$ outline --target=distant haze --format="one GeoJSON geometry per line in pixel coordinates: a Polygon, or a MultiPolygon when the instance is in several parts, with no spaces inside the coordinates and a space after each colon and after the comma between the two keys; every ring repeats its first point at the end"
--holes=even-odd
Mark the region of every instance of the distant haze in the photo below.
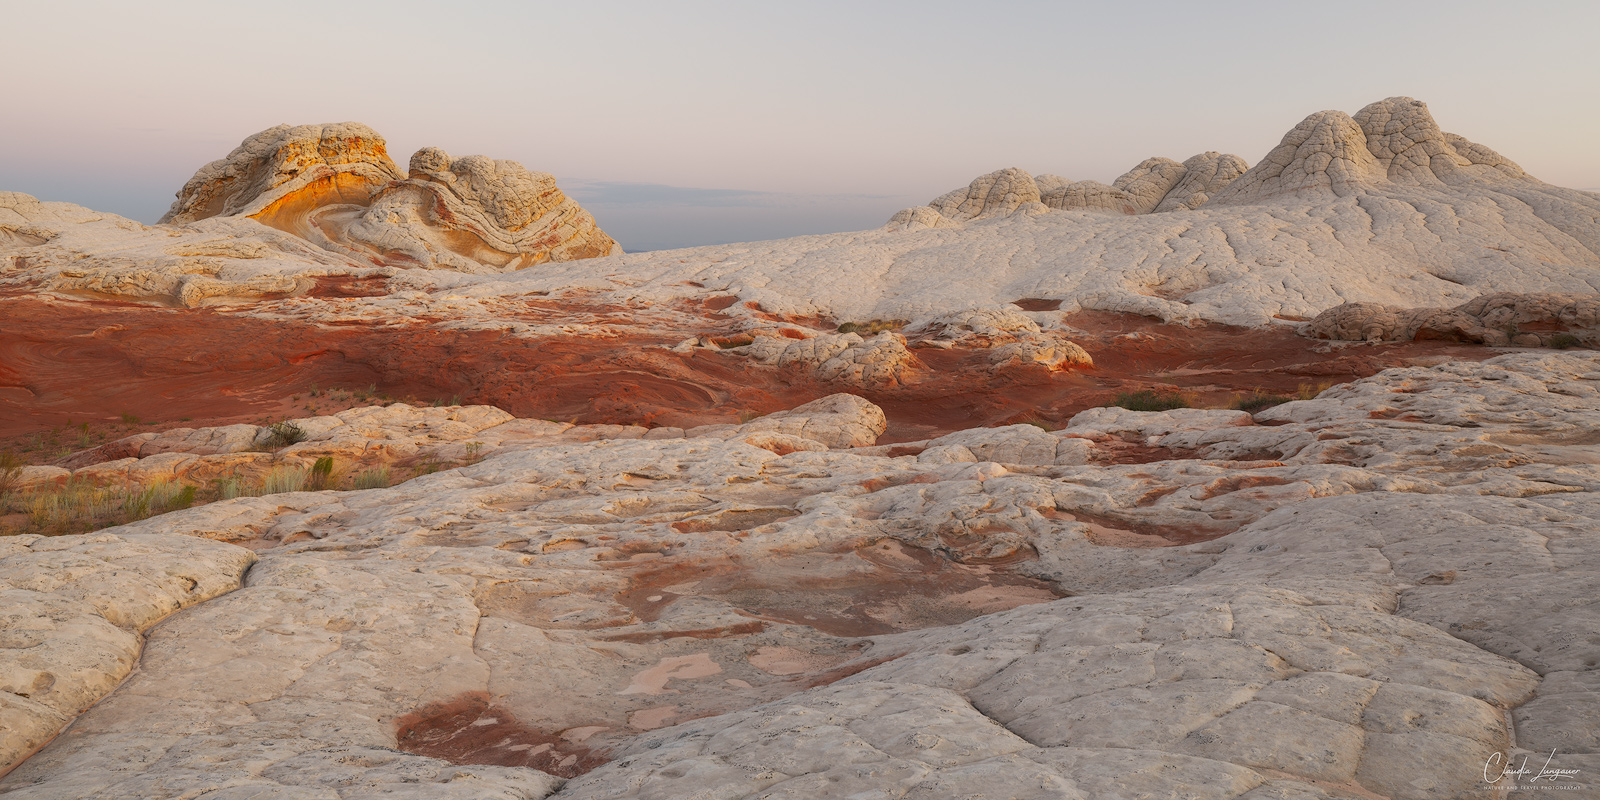
{"type": "Polygon", "coordinates": [[[1346,2],[1335,5],[1267,3],[774,3],[642,2],[540,3],[288,2],[9,3],[4,10],[7,43],[0,53],[9,88],[0,136],[0,187],[153,222],[196,168],[273,124],[356,120],[378,129],[401,166],[418,146],[511,159],[550,173],[628,250],[654,249],[876,227],[893,214],[1004,166],[1107,182],[1144,158],[1220,150],[1256,161],[1306,114],[1330,107],[1350,112],[1390,95],[1426,100],[1443,128],[1494,148],[1546,182],[1575,187],[1600,186],[1600,49],[1593,46],[1600,2],[1346,2]]]}

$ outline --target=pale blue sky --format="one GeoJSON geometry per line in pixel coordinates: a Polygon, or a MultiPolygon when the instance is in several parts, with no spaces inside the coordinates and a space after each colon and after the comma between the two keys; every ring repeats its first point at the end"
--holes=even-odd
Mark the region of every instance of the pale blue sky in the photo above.
{"type": "Polygon", "coordinates": [[[872,227],[904,205],[919,203],[1001,166],[1107,181],[1151,154],[1177,158],[1214,148],[1256,161],[1304,115],[1327,107],[1353,111],[1387,95],[1410,95],[1427,101],[1444,128],[1495,148],[1547,182],[1600,188],[1600,49],[1593,46],[1600,2],[1183,2],[1161,3],[734,2],[434,3],[406,2],[3,2],[0,65],[9,85],[0,127],[0,190],[18,190],[153,221],[196,167],[222,156],[248,134],[276,124],[357,120],[380,130],[401,165],[421,145],[512,159],[555,175],[627,248],[646,249],[872,227]]]}

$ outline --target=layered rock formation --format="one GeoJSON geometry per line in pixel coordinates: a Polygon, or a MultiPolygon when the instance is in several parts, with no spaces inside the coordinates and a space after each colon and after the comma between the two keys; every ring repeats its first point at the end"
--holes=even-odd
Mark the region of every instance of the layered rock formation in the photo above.
{"type": "Polygon", "coordinates": [[[1435,339],[1471,342],[1494,346],[1557,347],[1600,347],[1600,295],[1498,293],[1480,297],[1454,308],[1399,308],[1370,303],[1347,303],[1321,313],[1305,326],[1305,334],[1317,338],[1353,341],[1399,341],[1435,339]]]}
{"type": "Polygon", "coordinates": [[[392,164],[380,135],[357,122],[330,125],[278,126],[250,137],[226,157],[202,167],[181,191],[162,223],[184,223],[217,216],[245,216],[306,238],[330,250],[379,265],[412,266],[482,272],[514,270],[542,263],[619,254],[622,249],[599,229],[591,215],[562,193],[550,174],[530,172],[517,163],[476,156],[454,159],[440,148],[423,148],[411,157],[409,177],[392,164]]]}
{"type": "MultiPolygon", "coordinates": [[[[394,294],[417,291],[444,298],[578,297],[604,305],[663,305],[733,295],[731,314],[829,318],[835,321],[920,318],[1027,298],[1061,301],[1061,311],[1096,310],[1136,313],[1174,322],[1201,320],[1247,325],[1306,319],[1348,301],[1407,307],[1447,307],[1495,292],[1600,292],[1600,195],[1543,184],[1491,150],[1439,129],[1421,102],[1393,97],[1351,115],[1329,110],[1310,116],[1249,171],[1239,158],[1206,152],[1183,163],[1151,158],[1108,187],[1005,170],[901,216],[887,229],[595,259],[559,259],[614,252],[604,239],[584,235],[590,223],[536,174],[484,159],[453,159],[425,149],[409,177],[373,188],[393,165],[358,173],[353,164],[376,150],[368,139],[333,137],[325,159],[321,127],[273,151],[277,138],[241,151],[233,168],[204,169],[175,214],[205,213],[210,204],[242,210],[289,195],[342,201],[313,208],[287,203],[268,217],[330,248],[310,247],[239,217],[209,217],[183,226],[151,228],[72,206],[0,195],[0,286],[148,298],[198,306],[301,293],[320,275],[389,276],[394,294]],[[326,173],[325,191],[300,187],[298,175],[326,173]],[[285,152],[282,174],[259,152],[285,152]],[[396,270],[391,264],[448,268],[396,270]],[[537,270],[514,269],[547,258],[537,270]]],[[[451,315],[453,323],[516,330],[518,318],[470,308],[451,315]]],[[[367,300],[365,314],[375,318],[406,317],[415,296],[367,300]]]]}
{"type": "MultiPolygon", "coordinates": [[[[120,796],[488,797],[1115,796],[1484,798],[1509,796],[1489,765],[1550,752],[1576,796],[1596,789],[1594,596],[1600,477],[1589,440],[1600,421],[1600,357],[1528,353],[1475,364],[1399,369],[1263,412],[1091,410],[1053,434],[1031,426],[968,431],[926,442],[867,447],[882,423],[870,405],[845,395],[726,436],[578,440],[570,427],[522,421],[518,442],[477,463],[382,490],[291,494],[220,502],[91,536],[51,540],[61,552],[180,533],[250,544],[259,559],[241,588],[179,613],[151,631],[138,672],[0,783],[7,796],[65,798],[120,796]],[[744,439],[764,432],[818,443],[782,454],[744,439]],[[1121,465],[1123,442],[1189,456],[1121,465]]],[[[449,432],[451,409],[367,411],[418,448],[449,432]],[[414,415],[442,420],[406,434],[414,415]]],[[[96,585],[105,609],[133,607],[140,583],[96,585]]],[[[165,440],[208,449],[219,439],[190,432],[165,440]]],[[[25,567],[26,553],[6,551],[0,570],[25,567]]],[[[42,654],[34,671],[66,669],[42,654]]],[[[37,586],[52,599],[71,587],[37,586]]]]}

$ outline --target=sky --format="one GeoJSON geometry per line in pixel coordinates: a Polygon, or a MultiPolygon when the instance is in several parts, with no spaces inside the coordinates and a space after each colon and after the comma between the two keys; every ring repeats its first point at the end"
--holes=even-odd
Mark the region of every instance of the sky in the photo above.
{"type": "Polygon", "coordinates": [[[163,2],[0,0],[0,69],[9,86],[0,116],[0,188],[154,222],[195,169],[273,125],[360,121],[380,131],[401,166],[422,145],[513,160],[549,173],[628,250],[647,250],[869,228],[987,172],[1007,167],[1107,182],[1150,155],[1183,159],[1206,150],[1233,152],[1254,163],[1305,115],[1330,107],[1352,113],[1369,102],[1400,94],[1425,100],[1444,129],[1492,147],[1546,182],[1578,188],[1600,188],[1600,55],[1600,2],[1346,1],[1335,5],[1273,2],[605,2],[163,2]]]}

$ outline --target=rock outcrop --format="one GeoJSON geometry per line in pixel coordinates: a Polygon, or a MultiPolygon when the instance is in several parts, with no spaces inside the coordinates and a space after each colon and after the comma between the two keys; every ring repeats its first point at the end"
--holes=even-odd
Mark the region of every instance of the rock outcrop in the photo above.
{"type": "Polygon", "coordinates": [[[474,156],[454,159],[438,148],[424,148],[412,156],[408,175],[390,161],[383,138],[358,122],[326,125],[278,126],[250,137],[226,157],[202,167],[183,189],[162,223],[185,223],[218,216],[243,216],[291,233],[362,262],[385,266],[440,268],[468,272],[512,271],[541,263],[619,254],[622,250],[598,228],[592,216],[561,192],[550,174],[529,172],[519,163],[474,156]]]}
{"type": "Polygon", "coordinates": [[[250,551],[227,544],[175,534],[133,534],[122,536],[107,534],[53,538],[31,535],[0,537],[0,666],[0,777],[54,737],[69,722],[118,686],[138,662],[144,641],[141,634],[172,613],[239,588],[246,570],[256,559],[250,551]]]}
{"type": "Polygon", "coordinates": [[[1304,334],[1316,338],[1350,341],[1380,341],[1443,340],[1471,342],[1494,346],[1555,347],[1600,347],[1600,295],[1499,293],[1486,295],[1453,308],[1401,308],[1371,303],[1347,303],[1323,312],[1306,324],[1304,334]]]}
{"type": "MultiPolygon", "coordinates": [[[[303,296],[324,276],[384,277],[392,293],[336,309],[300,307],[291,312],[323,318],[412,319],[425,296],[449,305],[449,324],[518,331],[527,325],[498,301],[535,295],[620,306],[661,306],[733,295],[732,315],[911,320],[1026,298],[1060,301],[1060,310],[1133,312],[1171,322],[1204,320],[1245,326],[1304,319],[1351,300],[1406,307],[1450,307],[1495,292],[1600,293],[1600,195],[1544,184],[1491,150],[1440,130],[1420,102],[1394,97],[1350,115],[1334,111],[1313,113],[1249,171],[1238,157],[1203,152],[1181,164],[1152,158],[1108,186],[1002,169],[928,205],[904,211],[885,229],[631,255],[600,261],[576,256],[612,252],[605,240],[582,234],[590,222],[538,175],[502,163],[423,150],[407,177],[385,183],[352,169],[371,142],[322,156],[322,128],[281,160],[344,188],[325,205],[285,212],[279,223],[331,249],[260,226],[246,216],[212,216],[179,226],[146,226],[77,207],[0,194],[0,286],[151,299],[176,305],[236,306],[303,296]],[[395,269],[417,265],[445,266],[449,271],[395,269]],[[468,277],[453,270],[500,273],[468,277]]],[[[300,184],[292,177],[242,156],[231,181],[199,182],[189,214],[204,212],[208,202],[241,210],[300,184]]]]}
{"type": "MultiPolygon", "coordinates": [[[[72,553],[182,530],[200,538],[244,530],[259,559],[244,586],[174,615],[152,630],[137,672],[0,783],[0,793],[53,798],[255,795],[563,798],[863,794],[916,797],[1178,795],[1202,789],[1219,797],[1504,797],[1483,764],[1550,753],[1574,794],[1596,789],[1594,601],[1600,482],[1589,441],[1600,422],[1600,355],[1515,354],[1482,363],[1399,369],[1262,412],[1090,410],[1056,433],[1025,426],[965,431],[925,443],[776,453],[731,436],[578,440],[570,426],[548,423],[480,462],[385,489],[237,498],[100,533],[29,542],[72,553]],[[1122,437],[1191,457],[1122,464],[1112,458],[1122,437]]],[[[867,444],[877,424],[870,403],[842,395],[775,419],[774,433],[816,441],[861,424],[837,445],[867,444]]],[[[29,586],[53,603],[88,583],[29,586]]],[[[29,605],[9,630],[35,630],[47,613],[29,605]]],[[[0,572],[29,555],[6,551],[0,572]]]]}

